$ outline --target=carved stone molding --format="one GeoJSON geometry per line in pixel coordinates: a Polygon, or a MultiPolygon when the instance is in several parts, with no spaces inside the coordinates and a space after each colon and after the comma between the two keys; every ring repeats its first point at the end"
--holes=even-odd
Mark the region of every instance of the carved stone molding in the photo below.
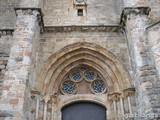
{"type": "Polygon", "coordinates": [[[130,14],[139,15],[149,15],[149,12],[152,10],[148,7],[128,7],[126,8],[122,11],[120,24],[123,26],[124,26],[128,15],[130,14]]]}
{"type": "Polygon", "coordinates": [[[42,8],[15,8],[15,11],[17,16],[20,15],[33,15],[37,16],[37,20],[40,27],[40,33],[43,33],[44,26],[43,19],[43,15],[41,9],[42,8]]]}
{"type": "Polygon", "coordinates": [[[41,96],[41,93],[38,91],[31,91],[31,98],[33,99],[41,96]]]}
{"type": "Polygon", "coordinates": [[[124,88],[123,93],[125,97],[132,96],[135,94],[135,88],[133,87],[129,88],[125,89],[124,88]]]}
{"type": "Polygon", "coordinates": [[[13,35],[14,30],[12,29],[0,29],[0,39],[2,36],[13,35]]]}
{"type": "Polygon", "coordinates": [[[2,117],[3,120],[3,117],[13,117],[13,113],[8,111],[2,110],[0,110],[0,119],[2,117]]]}
{"type": "Polygon", "coordinates": [[[122,93],[118,92],[114,92],[116,93],[112,93],[108,94],[108,99],[111,101],[115,101],[119,100],[122,96],[122,93]]]}
{"type": "Polygon", "coordinates": [[[157,22],[147,27],[146,30],[150,31],[151,30],[156,30],[160,28],[160,21],[157,22]]]}
{"type": "Polygon", "coordinates": [[[122,28],[121,27],[117,25],[118,26],[107,26],[103,25],[105,26],[46,26],[44,29],[45,32],[72,32],[76,31],[85,32],[122,32],[122,28]]]}

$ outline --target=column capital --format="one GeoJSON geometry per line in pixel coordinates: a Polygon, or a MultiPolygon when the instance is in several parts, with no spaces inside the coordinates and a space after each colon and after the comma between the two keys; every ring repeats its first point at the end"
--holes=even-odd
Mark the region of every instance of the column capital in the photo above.
{"type": "Polygon", "coordinates": [[[39,98],[41,97],[41,93],[38,91],[31,91],[31,97],[32,99],[39,98]]]}
{"type": "Polygon", "coordinates": [[[147,15],[148,16],[150,11],[152,10],[148,7],[127,7],[125,8],[124,8],[121,15],[121,19],[120,23],[121,25],[125,25],[126,20],[128,15],[132,14],[135,15],[147,15]]]}
{"type": "Polygon", "coordinates": [[[40,27],[40,33],[43,33],[44,28],[43,15],[41,9],[42,8],[23,8],[17,7],[19,8],[14,8],[15,10],[16,16],[23,15],[33,15],[37,17],[37,21],[40,27]]]}
{"type": "Polygon", "coordinates": [[[120,99],[122,95],[122,93],[120,92],[116,92],[108,94],[108,99],[111,101],[116,101],[120,99]]]}
{"type": "Polygon", "coordinates": [[[135,93],[135,88],[133,87],[125,89],[124,88],[123,93],[125,97],[133,96],[135,93]]]}

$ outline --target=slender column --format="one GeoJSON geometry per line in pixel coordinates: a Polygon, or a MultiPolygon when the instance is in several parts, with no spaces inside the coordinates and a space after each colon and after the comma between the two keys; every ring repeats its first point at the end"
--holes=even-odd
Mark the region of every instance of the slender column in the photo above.
{"type": "Polygon", "coordinates": [[[52,100],[51,111],[51,120],[55,119],[54,118],[54,109],[53,104],[54,104],[52,100]]]}
{"type": "Polygon", "coordinates": [[[43,120],[46,120],[47,110],[47,105],[48,101],[45,101],[44,104],[44,109],[43,120]]]}
{"type": "Polygon", "coordinates": [[[132,112],[131,101],[130,96],[129,95],[127,99],[128,99],[129,112],[132,116],[132,112]]]}
{"type": "Polygon", "coordinates": [[[129,112],[131,116],[133,113],[132,108],[131,101],[130,97],[135,95],[135,88],[129,88],[124,90],[124,94],[125,98],[129,99],[128,100],[128,102],[129,112]]]}
{"type": "Polygon", "coordinates": [[[114,112],[114,120],[118,120],[118,118],[117,113],[118,115],[117,110],[117,106],[116,102],[119,100],[121,93],[118,92],[109,94],[108,95],[109,100],[113,102],[114,112]]]}
{"type": "Polygon", "coordinates": [[[57,102],[57,93],[55,93],[55,94],[51,96],[51,103],[52,101],[51,106],[51,120],[54,120],[54,107],[57,102]]]}
{"type": "Polygon", "coordinates": [[[122,115],[122,119],[124,120],[124,109],[123,102],[123,98],[120,98],[121,110],[122,115]]]}
{"type": "Polygon", "coordinates": [[[38,120],[39,112],[39,103],[40,101],[37,97],[36,104],[36,110],[35,119],[38,120]]]}
{"type": "Polygon", "coordinates": [[[35,108],[34,107],[35,114],[34,118],[36,119],[34,120],[38,120],[39,114],[39,105],[41,97],[40,92],[36,91],[31,91],[31,97],[33,101],[36,101],[35,108]]]}
{"type": "Polygon", "coordinates": [[[117,120],[117,110],[116,101],[114,100],[113,99],[114,111],[115,120],[117,120]]]}
{"type": "Polygon", "coordinates": [[[43,120],[46,120],[47,118],[47,108],[48,102],[50,99],[50,94],[49,96],[48,94],[44,96],[44,109],[43,116],[43,120]]]}

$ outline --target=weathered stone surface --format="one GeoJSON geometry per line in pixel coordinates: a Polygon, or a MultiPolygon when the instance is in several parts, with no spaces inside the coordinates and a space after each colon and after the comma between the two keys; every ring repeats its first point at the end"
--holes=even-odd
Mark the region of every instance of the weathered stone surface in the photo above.
{"type": "Polygon", "coordinates": [[[85,101],[99,104],[107,108],[106,115],[108,120],[115,120],[134,119],[133,115],[137,113],[140,115],[136,120],[159,120],[158,114],[160,113],[160,84],[159,80],[160,72],[160,36],[159,22],[155,22],[160,19],[160,0],[84,0],[81,4],[75,0],[0,0],[0,119],[5,120],[61,120],[62,108],[73,103],[85,101]],[[62,80],[70,80],[74,81],[71,74],[74,70],[82,65],[85,65],[97,71],[96,77],[106,82],[106,91],[102,94],[96,94],[91,89],[92,81],[85,81],[85,75],[86,71],[81,73],[84,78],[81,82],[76,83],[78,90],[72,94],[64,94],[62,91],[62,80]],[[83,16],[78,16],[77,9],[83,9],[83,16]],[[129,114],[133,117],[126,118],[129,114]],[[149,115],[144,117],[143,115],[149,115]]]}

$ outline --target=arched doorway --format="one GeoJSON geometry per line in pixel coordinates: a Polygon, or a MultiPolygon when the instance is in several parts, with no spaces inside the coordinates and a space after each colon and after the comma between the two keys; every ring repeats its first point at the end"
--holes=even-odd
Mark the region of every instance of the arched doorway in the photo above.
{"type": "Polygon", "coordinates": [[[106,120],[106,109],[103,107],[97,104],[88,102],[78,102],[80,103],[75,103],[67,106],[62,109],[62,120],[106,120]]]}
{"type": "Polygon", "coordinates": [[[122,117],[126,113],[132,113],[132,107],[131,100],[130,96],[134,96],[129,93],[135,90],[129,89],[133,86],[130,76],[123,66],[121,62],[116,56],[106,49],[99,46],[95,44],[89,43],[83,42],[85,43],[78,43],[67,46],[58,52],[54,54],[44,63],[40,69],[40,72],[38,76],[38,80],[36,81],[35,90],[41,94],[37,96],[37,107],[39,103],[39,99],[43,102],[41,106],[42,109],[38,109],[38,106],[36,111],[40,111],[42,114],[36,114],[37,118],[43,117],[43,120],[49,119],[54,120],[94,120],[106,120],[106,118],[112,120],[117,119],[117,114],[122,114],[122,117]],[[99,112],[96,106],[98,104],[93,104],[94,103],[99,103],[107,108],[107,112],[102,106],[104,112],[99,112]],[[80,101],[94,102],[91,104],[89,103],[85,106],[84,103],[76,103],[80,101]],[[85,109],[89,108],[94,111],[86,112],[87,111],[83,112],[86,106],[89,106],[85,109]],[[81,116],[85,118],[79,118],[78,116],[81,116]],[[77,104],[69,104],[73,102],[77,104]],[[94,115],[98,115],[98,118],[94,116],[94,115]],[[100,119],[101,113],[103,113],[101,118],[100,119]],[[83,113],[79,113],[80,110],[83,113]],[[67,105],[70,106],[63,107],[67,105]],[[82,106],[84,107],[82,110],[82,106]],[[69,117],[73,115],[73,117],[69,117]],[[68,113],[66,112],[71,111],[68,113]]]}

